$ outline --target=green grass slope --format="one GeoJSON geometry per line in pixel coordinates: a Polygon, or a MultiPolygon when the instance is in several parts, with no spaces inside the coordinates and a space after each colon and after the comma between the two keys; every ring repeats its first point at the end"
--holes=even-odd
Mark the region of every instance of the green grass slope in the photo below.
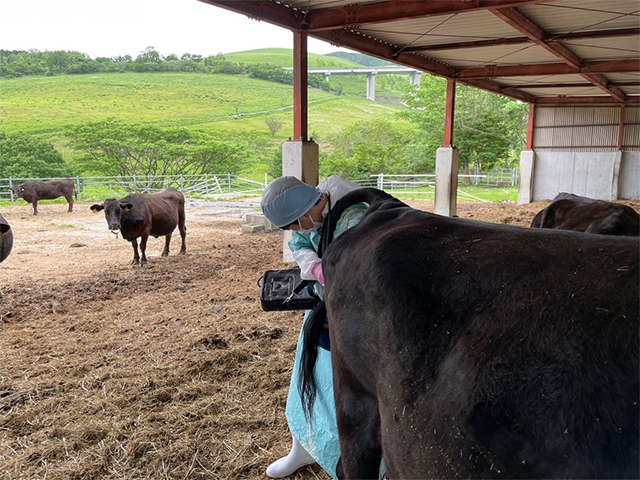
{"type": "MultiPolygon", "coordinates": [[[[274,116],[283,121],[283,127],[273,140],[283,140],[292,135],[292,86],[235,75],[214,75],[187,73],[118,73],[112,74],[76,75],[45,77],[26,77],[15,79],[0,79],[0,130],[9,133],[18,131],[41,135],[59,145],[66,125],[98,121],[113,117],[129,122],[151,123],[166,126],[181,126],[241,132],[248,131],[272,138],[264,118],[274,116]],[[238,115],[234,106],[239,104],[238,115]]],[[[366,100],[362,97],[337,94],[309,89],[309,131],[320,139],[338,131],[344,126],[374,115],[392,115],[399,107],[366,100]]]]}
{"type": "MultiPolygon", "coordinates": [[[[236,52],[224,54],[226,60],[237,63],[256,64],[266,63],[283,67],[287,67],[291,68],[293,65],[293,50],[282,48],[267,48],[236,52]]],[[[308,67],[356,67],[362,65],[345,59],[309,53],[308,56],[308,67]]]]}

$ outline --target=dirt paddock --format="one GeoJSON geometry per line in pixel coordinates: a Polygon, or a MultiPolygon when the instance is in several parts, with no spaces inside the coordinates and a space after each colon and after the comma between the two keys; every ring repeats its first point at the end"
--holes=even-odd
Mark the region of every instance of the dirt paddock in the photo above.
{"type": "MultiPolygon", "coordinates": [[[[242,219],[231,209],[217,209],[198,203],[187,208],[187,254],[178,256],[180,236],[174,234],[170,257],[160,258],[164,239],[150,239],[147,251],[150,265],[145,269],[129,265],[133,255],[130,244],[108,232],[103,214],[91,214],[88,202],[76,204],[73,213],[66,214],[66,203],[41,203],[38,217],[31,216],[32,207],[23,202],[0,210],[14,230],[14,251],[0,266],[0,479],[214,479],[265,478],[264,469],[272,461],[288,452],[290,437],[283,413],[302,312],[262,312],[258,298],[257,280],[265,269],[283,268],[280,233],[241,234],[242,219]]],[[[531,205],[460,203],[459,217],[528,227],[535,214],[550,202],[537,202],[531,205]]],[[[318,466],[302,468],[292,479],[329,479],[318,466]]],[[[406,201],[416,208],[432,210],[432,204],[426,201],[406,201]]],[[[640,202],[624,202],[638,209],[640,202]]]]}

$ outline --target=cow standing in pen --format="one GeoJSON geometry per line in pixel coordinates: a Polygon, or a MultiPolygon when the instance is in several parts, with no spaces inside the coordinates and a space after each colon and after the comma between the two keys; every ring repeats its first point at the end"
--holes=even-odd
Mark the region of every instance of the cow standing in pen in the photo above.
{"type": "Polygon", "coordinates": [[[132,265],[139,264],[143,267],[147,265],[146,251],[147,241],[150,236],[156,237],[165,236],[165,246],[161,256],[168,256],[171,237],[177,225],[181,236],[182,242],[180,254],[184,254],[186,249],[185,203],[184,194],[171,186],[167,190],[154,194],[132,194],[118,200],[114,198],[105,200],[103,204],[95,204],[89,208],[95,213],[104,209],[106,219],[109,229],[113,232],[120,232],[124,239],[131,242],[134,253],[132,265]],[[140,255],[138,251],[138,238],[140,238],[140,255]]]}
{"type": "Polygon", "coordinates": [[[16,186],[10,187],[14,199],[23,198],[27,203],[31,203],[33,207],[33,215],[38,215],[37,204],[39,200],[46,200],[55,199],[59,197],[64,197],[68,203],[68,213],[73,212],[73,205],[74,185],[73,180],[68,178],[61,180],[39,181],[29,181],[16,186]]]}
{"type": "Polygon", "coordinates": [[[578,231],[588,233],[624,236],[640,236],[640,214],[628,206],[606,201],[593,199],[563,192],[558,194],[548,206],[540,211],[532,221],[531,228],[545,228],[578,231]]]}
{"type": "Polygon", "coordinates": [[[350,193],[354,201],[366,201],[371,204],[360,223],[332,242],[323,258],[337,419],[341,450],[338,478],[378,478],[379,459],[384,458],[388,478],[639,478],[639,461],[639,250],[639,239],[507,226],[445,217],[413,209],[375,188],[350,193]]]}

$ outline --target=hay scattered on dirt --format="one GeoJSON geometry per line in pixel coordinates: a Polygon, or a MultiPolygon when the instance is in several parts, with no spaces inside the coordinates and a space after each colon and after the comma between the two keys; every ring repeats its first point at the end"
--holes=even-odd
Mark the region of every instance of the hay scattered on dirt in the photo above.
{"type": "MultiPolygon", "coordinates": [[[[74,213],[66,214],[66,204],[43,203],[36,218],[26,203],[4,208],[2,213],[14,229],[14,251],[0,267],[0,444],[0,477],[7,479],[218,479],[263,478],[267,464],[288,452],[291,440],[283,413],[301,318],[301,312],[262,312],[258,299],[257,279],[265,269],[283,268],[280,233],[240,234],[243,220],[202,206],[187,209],[187,254],[178,257],[179,237],[174,238],[170,257],[160,258],[163,239],[151,239],[148,246],[149,268],[130,267],[131,245],[107,231],[103,215],[91,215],[88,202],[76,204],[74,213]]],[[[464,203],[459,206],[460,217],[525,226],[548,201],[529,205],[464,203]]],[[[302,468],[293,479],[329,479],[318,466],[302,468]]],[[[431,211],[432,203],[415,201],[410,205],[431,211]]]]}

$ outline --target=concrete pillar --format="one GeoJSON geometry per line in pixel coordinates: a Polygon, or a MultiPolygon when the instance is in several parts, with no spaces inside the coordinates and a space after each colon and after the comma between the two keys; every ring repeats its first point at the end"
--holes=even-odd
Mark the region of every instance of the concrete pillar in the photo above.
{"type": "Polygon", "coordinates": [[[536,156],[534,150],[524,150],[521,152],[519,172],[520,172],[517,204],[527,204],[534,201],[533,194],[535,167],[535,160],[536,156]]]}
{"type": "Polygon", "coordinates": [[[413,85],[420,85],[421,72],[417,71],[411,73],[409,78],[410,80],[410,84],[413,85]]]}
{"type": "Polygon", "coordinates": [[[436,158],[436,178],[434,208],[434,213],[445,216],[457,216],[457,191],[458,183],[459,153],[457,147],[442,147],[437,149],[436,158]]]}
{"type": "Polygon", "coordinates": [[[367,74],[367,80],[366,99],[370,100],[375,101],[375,83],[376,72],[371,72],[367,74]]]}
{"type": "Polygon", "coordinates": [[[613,171],[610,200],[614,201],[619,199],[619,188],[620,170],[622,158],[622,150],[618,150],[614,152],[613,165],[613,171]]]}
{"type": "Polygon", "coordinates": [[[329,81],[331,74],[330,72],[325,72],[323,75],[325,81],[328,82],[329,82],[329,81]]]}
{"type": "MultiPolygon", "coordinates": [[[[283,176],[293,176],[312,186],[317,186],[319,182],[319,148],[317,142],[311,141],[288,140],[282,145],[282,158],[283,176]]],[[[288,246],[291,237],[291,231],[283,231],[283,262],[295,262],[288,246]]]]}

